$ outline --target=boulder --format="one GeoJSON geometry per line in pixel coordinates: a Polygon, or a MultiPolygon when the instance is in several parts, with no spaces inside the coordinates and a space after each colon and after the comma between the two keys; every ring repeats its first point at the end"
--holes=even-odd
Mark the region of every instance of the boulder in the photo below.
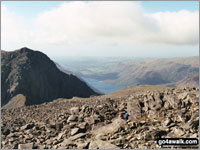
{"type": "Polygon", "coordinates": [[[129,115],[130,120],[134,121],[135,120],[136,120],[141,117],[141,108],[139,104],[138,100],[134,99],[133,100],[128,102],[127,105],[127,112],[129,115]]]}
{"type": "Polygon", "coordinates": [[[103,135],[112,134],[119,130],[121,128],[123,128],[126,123],[126,121],[120,118],[115,118],[117,119],[114,119],[112,123],[105,126],[99,128],[93,131],[92,132],[93,135],[101,134],[103,135]]]}
{"type": "Polygon", "coordinates": [[[165,102],[166,100],[170,105],[171,108],[178,108],[178,106],[179,106],[181,102],[180,99],[179,99],[174,95],[169,95],[171,96],[167,95],[164,95],[165,102]]]}
{"type": "Polygon", "coordinates": [[[186,92],[179,94],[178,97],[179,100],[183,100],[187,97],[188,93],[186,92]]]}
{"type": "Polygon", "coordinates": [[[72,136],[78,133],[79,133],[80,129],[78,128],[74,128],[71,130],[71,134],[72,136]]]}
{"type": "Polygon", "coordinates": [[[85,136],[88,134],[86,133],[81,133],[77,134],[73,136],[72,136],[68,139],[72,140],[72,141],[85,136]]]}
{"type": "Polygon", "coordinates": [[[107,141],[103,141],[99,139],[91,141],[89,145],[89,149],[98,149],[96,148],[101,149],[117,149],[118,147],[114,145],[107,141]]]}
{"type": "Polygon", "coordinates": [[[84,123],[80,123],[78,126],[80,129],[85,130],[86,130],[86,129],[88,125],[86,122],[82,122],[84,123]]]}
{"type": "Polygon", "coordinates": [[[32,143],[28,143],[26,144],[20,144],[18,145],[18,149],[33,149],[34,144],[32,143]]]}
{"type": "Polygon", "coordinates": [[[70,109],[70,113],[73,115],[78,115],[79,113],[79,109],[80,111],[79,107],[73,107],[70,109]]]}
{"type": "Polygon", "coordinates": [[[91,117],[86,117],[84,120],[87,124],[92,125],[97,123],[101,120],[97,117],[99,116],[89,116],[91,117]]]}
{"type": "Polygon", "coordinates": [[[181,129],[174,127],[173,130],[174,134],[180,137],[186,133],[181,129]]]}
{"type": "Polygon", "coordinates": [[[76,143],[78,149],[88,149],[89,142],[85,141],[87,142],[81,143],[76,143]]]}
{"type": "Polygon", "coordinates": [[[78,116],[74,115],[73,115],[69,116],[69,118],[67,120],[67,122],[74,122],[78,121],[78,116]]]}
{"type": "Polygon", "coordinates": [[[58,140],[60,140],[65,133],[63,132],[62,132],[58,134],[57,139],[58,140]]]}
{"type": "Polygon", "coordinates": [[[170,118],[166,118],[166,119],[163,123],[164,126],[168,126],[169,125],[173,122],[172,121],[170,118]]]}
{"type": "Polygon", "coordinates": [[[10,134],[10,130],[8,129],[7,129],[3,131],[2,134],[7,136],[8,135],[10,134]]]}
{"type": "Polygon", "coordinates": [[[21,127],[21,130],[28,130],[33,128],[34,126],[34,124],[32,123],[28,124],[27,124],[21,127]]]}

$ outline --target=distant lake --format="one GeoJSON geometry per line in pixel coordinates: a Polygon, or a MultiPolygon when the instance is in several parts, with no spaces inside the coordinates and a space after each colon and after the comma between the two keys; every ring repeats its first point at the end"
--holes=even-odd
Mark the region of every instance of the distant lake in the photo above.
{"type": "Polygon", "coordinates": [[[85,82],[88,83],[88,84],[101,92],[105,93],[106,94],[114,92],[118,90],[126,88],[125,86],[119,86],[112,84],[101,81],[97,81],[99,80],[83,77],[80,78],[84,79],[85,82]]]}

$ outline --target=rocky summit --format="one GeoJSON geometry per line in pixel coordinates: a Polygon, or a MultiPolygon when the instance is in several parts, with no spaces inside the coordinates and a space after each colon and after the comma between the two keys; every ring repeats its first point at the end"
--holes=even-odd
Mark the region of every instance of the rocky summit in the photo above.
{"type": "Polygon", "coordinates": [[[127,148],[136,148],[147,149],[160,148],[155,142],[156,139],[161,138],[198,138],[199,124],[199,90],[195,88],[175,88],[156,86],[136,86],[107,95],[95,96],[88,98],[83,98],[75,97],[71,99],[57,99],[51,102],[45,103],[38,105],[26,106],[15,108],[2,109],[2,116],[1,129],[2,133],[1,138],[2,139],[1,143],[2,149],[7,148],[30,149],[34,148],[39,149],[55,149],[59,148],[66,149],[84,149],[127,148]],[[124,118],[124,113],[128,113],[129,115],[128,119],[124,118]]]}
{"type": "Polygon", "coordinates": [[[88,97],[98,94],[92,90],[85,82],[81,80],[73,74],[68,74],[61,71],[57,68],[55,63],[47,56],[41,52],[32,50],[25,47],[18,50],[10,52],[1,51],[1,102],[2,106],[7,107],[14,107],[26,105],[39,104],[51,101],[58,98],[71,98],[74,96],[84,97],[88,97]]]}

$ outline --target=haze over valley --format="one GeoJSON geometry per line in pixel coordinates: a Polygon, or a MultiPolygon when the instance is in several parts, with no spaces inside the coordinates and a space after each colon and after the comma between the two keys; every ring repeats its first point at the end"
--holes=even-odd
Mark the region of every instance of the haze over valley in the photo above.
{"type": "MultiPolygon", "coordinates": [[[[191,78],[192,76],[199,75],[199,56],[195,56],[191,57],[187,57],[165,58],[151,58],[117,57],[71,57],[61,58],[55,59],[62,67],[73,72],[87,82],[92,86],[105,93],[110,93],[115,91],[121,89],[131,86],[134,86],[140,84],[162,85],[171,86],[178,86],[177,82],[182,82],[180,81],[186,78],[191,78]]],[[[198,87],[199,79],[195,80],[188,81],[183,84],[190,86],[198,87]]]]}

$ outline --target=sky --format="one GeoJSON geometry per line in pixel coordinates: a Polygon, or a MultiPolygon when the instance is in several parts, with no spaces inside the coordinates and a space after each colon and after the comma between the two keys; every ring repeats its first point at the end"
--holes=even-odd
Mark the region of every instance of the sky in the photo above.
{"type": "Polygon", "coordinates": [[[135,2],[131,1],[108,1],[84,2],[76,1],[72,2],[56,1],[25,1],[3,1],[1,7],[1,49],[9,51],[15,50],[23,47],[27,47],[35,50],[39,50],[51,57],[78,56],[118,56],[141,57],[173,57],[192,56],[199,55],[199,2],[197,1],[152,1],[139,1],[135,2]]]}

